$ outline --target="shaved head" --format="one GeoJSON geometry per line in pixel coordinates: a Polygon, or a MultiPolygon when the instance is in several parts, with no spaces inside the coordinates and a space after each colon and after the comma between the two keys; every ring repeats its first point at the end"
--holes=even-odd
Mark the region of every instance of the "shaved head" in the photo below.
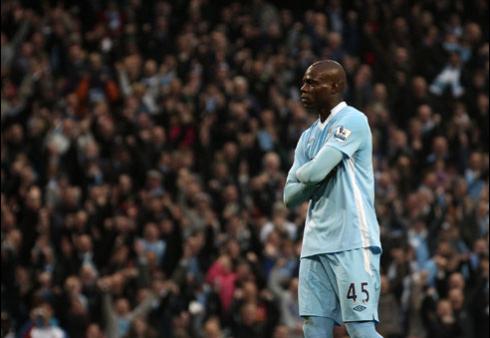
{"type": "Polygon", "coordinates": [[[320,60],[308,67],[303,78],[303,84],[301,87],[301,100],[304,106],[309,110],[317,113],[324,118],[329,115],[332,108],[343,100],[344,91],[347,85],[347,77],[343,66],[334,60],[320,60]]]}
{"type": "Polygon", "coordinates": [[[344,90],[346,85],[347,79],[345,71],[341,64],[333,60],[321,60],[311,64],[310,68],[315,69],[319,73],[320,77],[327,81],[329,80],[336,83],[340,86],[342,91],[344,90]]]}

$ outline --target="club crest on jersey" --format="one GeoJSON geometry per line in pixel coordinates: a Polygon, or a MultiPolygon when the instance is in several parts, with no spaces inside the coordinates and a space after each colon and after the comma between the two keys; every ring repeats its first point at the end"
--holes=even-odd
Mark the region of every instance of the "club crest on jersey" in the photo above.
{"type": "Polygon", "coordinates": [[[340,141],[342,142],[346,141],[351,134],[351,131],[348,129],[342,126],[338,126],[340,127],[337,127],[334,133],[334,137],[340,141]]]}

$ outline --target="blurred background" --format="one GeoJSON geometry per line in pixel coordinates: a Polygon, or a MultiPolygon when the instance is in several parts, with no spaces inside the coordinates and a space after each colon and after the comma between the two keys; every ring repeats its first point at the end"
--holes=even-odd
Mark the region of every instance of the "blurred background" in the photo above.
{"type": "MultiPolygon", "coordinates": [[[[298,260],[307,205],[288,211],[282,203],[282,190],[299,134],[317,118],[305,112],[298,100],[301,78],[309,64],[327,57],[343,63],[348,75],[347,102],[367,114],[373,132],[377,214],[381,228],[383,245],[379,332],[387,338],[468,338],[488,336],[488,287],[489,209],[488,168],[489,58],[488,1],[327,0],[303,1],[289,7],[280,1],[140,1],[19,1],[1,1],[1,337],[112,338],[302,338],[302,329],[297,306],[298,260]]],[[[344,337],[346,332],[339,326],[335,336],[344,337]]]]}

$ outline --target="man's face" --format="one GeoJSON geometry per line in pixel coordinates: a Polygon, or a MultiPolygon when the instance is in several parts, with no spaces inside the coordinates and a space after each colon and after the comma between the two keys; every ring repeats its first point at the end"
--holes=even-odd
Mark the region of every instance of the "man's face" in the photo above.
{"type": "Polygon", "coordinates": [[[331,90],[331,81],[329,81],[327,76],[320,71],[318,67],[310,66],[305,73],[303,79],[303,83],[300,89],[301,95],[301,101],[305,108],[309,110],[318,110],[324,107],[331,90]]]}

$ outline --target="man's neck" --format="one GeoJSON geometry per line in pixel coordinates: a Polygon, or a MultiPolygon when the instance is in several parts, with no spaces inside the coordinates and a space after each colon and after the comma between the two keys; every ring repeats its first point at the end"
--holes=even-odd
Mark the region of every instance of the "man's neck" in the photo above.
{"type": "Polygon", "coordinates": [[[331,114],[331,110],[323,110],[319,112],[320,121],[323,123],[330,115],[331,114]]]}
{"type": "Polygon", "coordinates": [[[330,115],[333,108],[343,101],[344,100],[339,99],[325,107],[326,108],[319,111],[320,121],[323,123],[330,115]]]}

